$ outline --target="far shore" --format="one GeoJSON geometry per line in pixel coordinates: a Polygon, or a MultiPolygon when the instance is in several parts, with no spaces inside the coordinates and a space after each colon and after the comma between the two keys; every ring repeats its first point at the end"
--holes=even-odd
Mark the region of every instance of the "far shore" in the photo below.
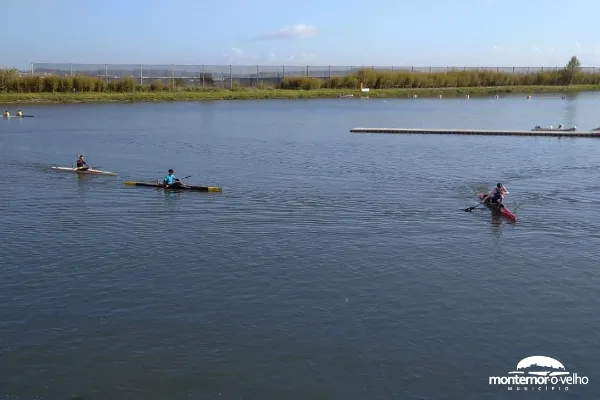
{"type": "Polygon", "coordinates": [[[363,92],[358,89],[322,89],[304,90],[282,89],[253,89],[255,88],[229,90],[225,89],[209,89],[162,91],[112,92],[51,93],[0,93],[0,104],[8,105],[37,104],[112,103],[154,102],[195,101],[239,100],[282,99],[315,99],[340,98],[369,98],[373,99],[394,98],[427,98],[456,98],[468,96],[479,97],[513,94],[533,95],[537,93],[554,93],[559,94],[589,91],[600,91],[600,85],[572,85],[570,86],[530,86],[478,87],[440,88],[414,88],[380,89],[363,92]]]}

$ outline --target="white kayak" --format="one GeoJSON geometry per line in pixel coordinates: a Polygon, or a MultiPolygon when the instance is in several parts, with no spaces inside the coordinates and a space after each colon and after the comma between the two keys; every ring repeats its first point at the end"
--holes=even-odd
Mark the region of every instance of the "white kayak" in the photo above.
{"type": "Polygon", "coordinates": [[[112,175],[116,177],[117,173],[99,170],[93,169],[81,169],[70,167],[63,167],[53,166],[52,169],[61,171],[77,173],[82,174],[86,174],[107,175],[112,175]]]}

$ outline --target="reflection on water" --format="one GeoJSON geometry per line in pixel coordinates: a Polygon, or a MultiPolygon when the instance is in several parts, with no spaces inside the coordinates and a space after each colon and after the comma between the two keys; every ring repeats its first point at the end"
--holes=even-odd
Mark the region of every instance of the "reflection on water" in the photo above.
{"type": "Polygon", "coordinates": [[[208,102],[203,104],[199,107],[200,117],[200,131],[203,133],[209,133],[214,132],[213,128],[214,126],[215,102],[208,102]]]}
{"type": "Polygon", "coordinates": [[[505,218],[500,215],[499,216],[499,212],[492,212],[491,215],[491,220],[490,225],[492,233],[497,236],[501,236],[503,232],[503,227],[505,223],[506,223],[505,218]]]}
{"type": "Polygon", "coordinates": [[[177,192],[177,191],[166,190],[160,189],[156,189],[157,191],[162,192],[163,198],[164,198],[164,202],[167,207],[167,211],[172,212],[177,212],[179,208],[179,201],[182,197],[182,191],[177,192]]]}
{"type": "MultiPolygon", "coordinates": [[[[577,125],[573,122],[577,120],[577,113],[578,93],[568,93],[564,95],[565,106],[564,107],[564,121],[563,125],[568,128],[572,127],[577,125]]],[[[590,129],[590,127],[586,127],[585,130],[590,129]]]]}

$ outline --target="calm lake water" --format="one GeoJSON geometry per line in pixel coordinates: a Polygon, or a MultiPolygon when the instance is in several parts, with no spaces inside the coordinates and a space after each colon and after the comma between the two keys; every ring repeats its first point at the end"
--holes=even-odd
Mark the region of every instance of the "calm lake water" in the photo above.
{"type": "Polygon", "coordinates": [[[597,398],[600,394],[599,349],[600,139],[572,138],[388,135],[351,134],[352,127],[403,127],[529,129],[536,125],[575,125],[583,130],[600,126],[599,93],[587,93],[563,99],[558,95],[514,96],[498,99],[444,99],[261,101],[151,104],[23,106],[34,118],[0,120],[0,163],[4,180],[0,194],[0,399],[424,399],[597,398]],[[560,360],[567,372],[590,379],[588,384],[529,385],[527,394],[488,383],[490,376],[509,376],[523,358],[540,355],[560,360]],[[160,180],[170,167],[192,184],[223,186],[223,193],[168,193],[151,188],[125,186],[124,180],[160,180]],[[510,190],[505,203],[520,219],[512,224],[482,208],[469,213],[463,209],[477,204],[476,194],[500,181],[510,190]],[[82,176],[49,170],[50,165],[72,166],[80,152],[94,168],[117,172],[120,176],[82,176]]]}

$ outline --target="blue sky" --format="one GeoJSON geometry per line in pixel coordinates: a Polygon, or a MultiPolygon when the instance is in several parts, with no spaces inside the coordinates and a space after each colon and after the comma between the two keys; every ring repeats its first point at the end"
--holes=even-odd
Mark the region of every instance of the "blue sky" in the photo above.
{"type": "Polygon", "coordinates": [[[600,35],[596,31],[600,2],[589,0],[519,0],[421,0],[326,1],[304,0],[255,0],[251,1],[231,0],[216,2],[197,0],[93,0],[21,0],[3,2],[0,32],[4,44],[0,64],[27,69],[29,62],[153,64],[317,65],[448,66],[563,66],[572,55],[577,55],[585,66],[600,66],[600,35]]]}

